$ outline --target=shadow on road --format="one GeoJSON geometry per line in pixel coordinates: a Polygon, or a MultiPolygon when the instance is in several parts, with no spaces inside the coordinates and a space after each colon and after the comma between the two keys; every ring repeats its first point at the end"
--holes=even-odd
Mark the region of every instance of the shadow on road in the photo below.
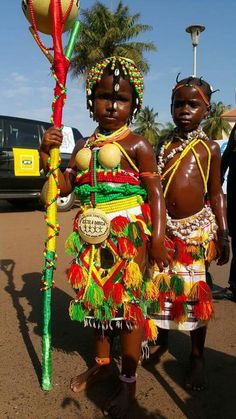
{"type": "Polygon", "coordinates": [[[184,386],[184,380],[189,358],[190,350],[190,337],[185,333],[174,331],[170,333],[169,351],[173,359],[165,359],[157,361],[156,364],[150,362],[143,367],[152,374],[165,390],[173,401],[188,419],[224,418],[231,419],[235,418],[236,404],[235,394],[236,372],[236,357],[206,347],[205,351],[206,369],[208,380],[208,386],[205,391],[195,392],[186,390],[186,400],[179,396],[170,383],[170,379],[182,389],[184,386]]]}
{"type": "MultiPolygon", "coordinates": [[[[30,337],[29,330],[24,312],[23,306],[21,305],[20,298],[26,296],[20,291],[16,290],[14,279],[14,274],[15,262],[10,259],[0,260],[0,265],[1,269],[5,274],[7,276],[8,284],[5,289],[10,295],[12,299],[13,307],[15,308],[19,325],[19,331],[21,332],[25,345],[34,368],[38,378],[40,384],[41,382],[41,364],[38,357],[33,345],[30,337]]],[[[35,279],[35,273],[34,276],[34,281],[35,279]]]]}
{"type": "MultiPolygon", "coordinates": [[[[172,331],[170,338],[170,351],[172,359],[162,360],[160,364],[149,364],[143,368],[150,372],[164,389],[172,401],[188,419],[202,418],[225,417],[229,419],[235,417],[236,405],[235,393],[236,373],[236,358],[225,353],[208,348],[206,348],[205,354],[209,383],[209,387],[206,391],[198,393],[188,393],[186,401],[175,392],[176,385],[171,385],[171,381],[181,388],[184,381],[184,371],[187,365],[190,349],[190,337],[183,333],[172,331]]],[[[41,281],[42,274],[38,272],[25,273],[22,277],[23,285],[21,290],[16,290],[14,274],[15,263],[11,258],[0,261],[1,270],[5,273],[8,282],[5,290],[11,297],[13,306],[16,312],[19,325],[19,330],[22,335],[26,348],[39,381],[41,384],[41,364],[31,339],[28,323],[34,324],[34,333],[40,335],[41,311],[41,304],[39,304],[41,281]],[[30,313],[26,318],[24,307],[26,301],[31,309],[30,313]]],[[[71,322],[68,313],[68,308],[71,296],[58,288],[52,290],[53,295],[52,302],[52,347],[66,353],[78,352],[87,364],[91,365],[94,358],[93,332],[92,328],[85,328],[77,322],[71,322]]],[[[107,397],[117,387],[117,367],[115,363],[112,380],[99,384],[99,392],[95,386],[87,390],[86,395],[94,404],[101,408],[107,397]]],[[[151,413],[139,405],[137,400],[131,408],[130,418],[150,419],[154,418],[159,419],[164,418],[159,410],[151,413]]],[[[72,403],[80,410],[80,404],[74,397],[66,397],[61,404],[64,409],[72,403]]]]}

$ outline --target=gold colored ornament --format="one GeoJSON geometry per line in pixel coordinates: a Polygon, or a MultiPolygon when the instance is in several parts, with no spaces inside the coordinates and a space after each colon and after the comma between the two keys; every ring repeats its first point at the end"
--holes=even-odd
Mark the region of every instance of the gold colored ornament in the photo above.
{"type": "Polygon", "coordinates": [[[78,225],[78,232],[81,238],[86,242],[92,244],[97,244],[103,242],[108,237],[110,230],[110,220],[104,211],[96,208],[90,208],[83,213],[80,217],[78,225]]]}
{"type": "Polygon", "coordinates": [[[75,163],[78,169],[81,170],[85,170],[89,168],[90,163],[92,154],[90,149],[88,148],[84,148],[80,150],[79,150],[76,155],[75,158],[75,163]]]}
{"type": "MultiPolygon", "coordinates": [[[[37,30],[43,33],[52,35],[52,27],[50,11],[50,0],[33,0],[32,4],[37,30]]],[[[80,0],[74,0],[72,8],[69,15],[64,24],[63,32],[67,31],[72,28],[77,18],[78,13],[80,5],[80,0]]],[[[29,6],[29,0],[22,0],[22,8],[25,15],[29,22],[32,24],[29,6]]],[[[61,5],[62,11],[63,17],[67,11],[70,4],[70,0],[61,0],[61,5]]]]}
{"type": "Polygon", "coordinates": [[[101,165],[105,168],[111,169],[117,167],[121,160],[121,152],[117,146],[115,144],[109,143],[110,144],[105,144],[100,150],[98,154],[98,160],[101,165]]]}

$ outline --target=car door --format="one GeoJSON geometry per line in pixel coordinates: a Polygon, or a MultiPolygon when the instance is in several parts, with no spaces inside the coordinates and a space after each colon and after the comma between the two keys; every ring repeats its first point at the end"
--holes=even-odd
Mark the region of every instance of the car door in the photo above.
{"type": "Polygon", "coordinates": [[[39,127],[36,122],[19,118],[9,117],[2,117],[0,121],[2,125],[4,133],[2,140],[1,155],[1,179],[5,179],[0,184],[1,194],[7,193],[6,198],[10,198],[11,193],[13,198],[17,197],[25,197],[28,193],[30,194],[39,193],[44,182],[41,177],[38,170],[32,170],[32,159],[39,159],[37,150],[39,146],[39,127]],[[22,171],[17,172],[16,161],[16,153],[14,161],[14,154],[13,150],[18,151],[23,150],[25,158],[21,159],[21,166],[22,171]]]}

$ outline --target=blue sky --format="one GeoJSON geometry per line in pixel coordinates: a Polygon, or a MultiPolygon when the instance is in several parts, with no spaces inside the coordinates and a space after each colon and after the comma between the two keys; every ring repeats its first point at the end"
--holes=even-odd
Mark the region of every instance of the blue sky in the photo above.
{"type": "MultiPolygon", "coordinates": [[[[199,45],[197,49],[197,75],[202,76],[216,89],[221,90],[213,95],[213,101],[222,101],[228,105],[235,106],[236,71],[236,53],[235,49],[236,29],[235,21],[236,11],[236,0],[206,0],[123,0],[124,5],[128,5],[132,14],[139,12],[141,15],[140,22],[151,25],[153,30],[143,35],[141,40],[152,41],[157,45],[157,52],[146,54],[151,70],[145,78],[144,104],[153,107],[155,111],[159,113],[159,122],[164,123],[171,121],[170,108],[170,97],[177,73],[181,71],[181,78],[192,74],[192,48],[190,35],[185,32],[186,27],[193,24],[203,24],[207,29],[201,34],[199,45]]],[[[28,24],[21,10],[21,0],[9,0],[1,2],[0,48],[1,54],[0,77],[1,81],[0,114],[40,119],[49,121],[51,113],[51,104],[53,96],[54,81],[50,73],[49,63],[40,51],[28,30],[28,24]]],[[[64,110],[63,119],[64,124],[77,127],[85,137],[92,132],[95,126],[89,117],[85,104],[84,84],[82,80],[72,79],[69,74],[67,86],[68,95],[64,110]]],[[[112,9],[116,7],[118,0],[102,0],[103,3],[112,9]]],[[[81,8],[88,8],[94,4],[94,0],[81,0],[81,8]]],[[[43,40],[46,46],[51,46],[51,37],[44,35],[43,40]]]]}

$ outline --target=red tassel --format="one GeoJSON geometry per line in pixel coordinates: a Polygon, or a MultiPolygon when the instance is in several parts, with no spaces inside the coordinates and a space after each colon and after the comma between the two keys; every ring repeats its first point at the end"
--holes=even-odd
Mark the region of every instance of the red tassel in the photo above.
{"type": "Polygon", "coordinates": [[[75,301],[79,301],[81,298],[84,292],[85,288],[83,288],[85,287],[81,288],[77,294],[76,293],[75,301]]]}
{"type": "Polygon", "coordinates": [[[136,216],[136,220],[138,225],[139,225],[140,229],[141,238],[144,244],[147,240],[147,236],[144,231],[143,222],[143,217],[141,216],[136,216]]]}
{"type": "Polygon", "coordinates": [[[111,222],[111,229],[113,233],[118,235],[123,233],[125,228],[129,225],[129,221],[126,217],[120,216],[118,216],[114,218],[113,219],[111,222]]]}
{"type": "Polygon", "coordinates": [[[145,222],[147,225],[148,226],[152,225],[151,224],[151,215],[150,208],[149,204],[145,203],[144,202],[141,206],[142,215],[143,215],[145,222]]]}
{"type": "Polygon", "coordinates": [[[206,321],[213,317],[214,312],[213,307],[212,301],[204,302],[199,301],[199,302],[195,304],[193,311],[195,317],[200,320],[206,321]]]}
{"type": "Polygon", "coordinates": [[[81,213],[80,209],[76,215],[75,219],[74,220],[73,227],[73,231],[77,232],[78,230],[78,224],[82,211],[81,213]]]}
{"type": "Polygon", "coordinates": [[[76,263],[72,263],[72,264],[69,269],[67,275],[67,281],[71,283],[72,287],[76,289],[81,287],[84,283],[85,279],[85,276],[83,271],[81,267],[76,263]]]}
{"type": "Polygon", "coordinates": [[[158,299],[160,307],[160,311],[163,311],[165,308],[165,304],[164,304],[167,299],[168,299],[169,295],[169,291],[167,292],[159,292],[159,297],[158,295],[159,301],[158,299]]]}
{"type": "Polygon", "coordinates": [[[118,237],[117,239],[119,250],[120,255],[126,259],[132,259],[136,256],[137,252],[136,248],[135,248],[133,243],[128,239],[123,237],[118,237]]]}
{"type": "Polygon", "coordinates": [[[195,317],[200,320],[209,320],[212,316],[213,318],[213,311],[212,296],[211,291],[209,287],[205,281],[200,281],[194,285],[191,290],[189,294],[188,299],[192,300],[197,302],[194,306],[193,311],[195,317]]]}
{"type": "Polygon", "coordinates": [[[200,281],[193,285],[193,287],[191,289],[188,297],[193,301],[208,302],[212,300],[212,294],[210,289],[208,285],[205,281],[200,281]]]}
{"type": "Polygon", "coordinates": [[[107,281],[103,287],[104,295],[106,300],[108,300],[109,297],[112,291],[112,287],[115,285],[111,282],[113,281],[107,281]]]}
{"type": "Polygon", "coordinates": [[[145,340],[152,341],[156,340],[158,334],[158,330],[156,325],[155,324],[154,320],[150,319],[146,319],[145,322],[145,340]]]}
{"type": "Polygon", "coordinates": [[[122,303],[123,296],[124,292],[124,287],[119,283],[115,283],[117,284],[113,284],[112,295],[113,302],[118,305],[122,303]]]}
{"type": "Polygon", "coordinates": [[[197,297],[199,301],[203,302],[207,302],[211,300],[212,299],[212,295],[211,290],[208,285],[205,281],[199,281],[198,284],[198,295],[197,297]]]}
{"type": "Polygon", "coordinates": [[[143,326],[145,321],[143,313],[140,307],[134,304],[127,304],[125,305],[124,314],[124,319],[132,322],[137,326],[143,326]]]}
{"type": "Polygon", "coordinates": [[[194,259],[191,254],[191,253],[188,252],[186,244],[181,240],[176,238],[174,240],[176,255],[175,257],[179,263],[181,263],[184,265],[189,265],[193,263],[194,259]]]}
{"type": "Polygon", "coordinates": [[[171,311],[170,316],[171,314],[171,319],[176,321],[177,322],[182,322],[186,320],[187,315],[186,310],[186,306],[185,304],[187,299],[185,295],[183,294],[180,296],[176,297],[172,304],[171,311]]]}

